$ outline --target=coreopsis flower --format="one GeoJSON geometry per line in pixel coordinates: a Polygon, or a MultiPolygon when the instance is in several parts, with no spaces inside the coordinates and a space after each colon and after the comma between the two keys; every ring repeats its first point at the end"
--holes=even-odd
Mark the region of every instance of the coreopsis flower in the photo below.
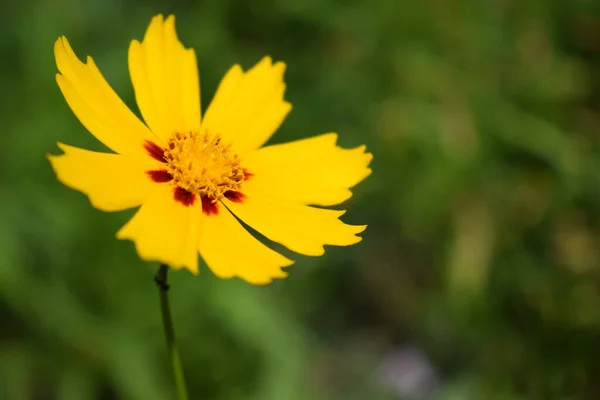
{"type": "Polygon", "coordinates": [[[117,232],[117,239],[132,239],[141,258],[198,273],[198,252],[214,274],[222,278],[238,277],[256,285],[287,276],[283,269],[294,262],[260,242],[239,223],[238,218],[267,238],[297,253],[312,256],[323,255],[325,245],[347,246],[358,242],[365,226],[346,225],[338,218],[345,212],[314,207],[337,205],[352,196],[349,189],[369,175],[371,154],[365,153],[365,146],[347,150],[336,146],[337,134],[329,133],[288,143],[261,147],[275,132],[291,109],[291,104],[284,100],[284,64],[265,57],[246,72],[236,64],[225,74],[209,106],[201,118],[198,71],[195,51],[183,46],[176,35],[174,17],[158,15],[152,19],[142,42],[133,39],[129,47],[128,64],[137,104],[145,123],[135,116],[112,89],[89,56],[84,64],[76,56],[65,37],[56,40],[54,51],[58,70],[56,80],[69,106],[86,129],[115,153],[94,152],[58,143],[64,154],[49,157],[59,181],[87,195],[95,208],[109,212],[139,207],[138,212],[117,232]]]}

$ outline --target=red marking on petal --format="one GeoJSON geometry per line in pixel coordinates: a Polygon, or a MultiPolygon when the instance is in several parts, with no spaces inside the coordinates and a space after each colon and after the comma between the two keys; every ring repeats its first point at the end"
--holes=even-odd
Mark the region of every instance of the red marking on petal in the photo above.
{"type": "Polygon", "coordinates": [[[158,183],[162,183],[171,181],[174,177],[166,170],[148,170],[150,171],[146,171],[146,172],[153,181],[158,183]]]}
{"type": "Polygon", "coordinates": [[[224,194],[225,197],[231,201],[237,203],[242,203],[244,199],[246,196],[242,193],[238,191],[226,191],[224,194]]]}
{"type": "Polygon", "coordinates": [[[213,202],[212,199],[206,196],[202,196],[201,198],[202,204],[202,210],[204,214],[208,216],[213,215],[217,215],[219,211],[217,202],[213,202]]]}
{"type": "Polygon", "coordinates": [[[185,206],[191,206],[195,203],[196,195],[180,187],[175,187],[174,192],[174,199],[185,206]]]}
{"type": "Polygon", "coordinates": [[[244,180],[249,180],[252,176],[253,178],[254,174],[250,172],[245,168],[242,169],[242,170],[244,174],[244,180]]]}
{"type": "Polygon", "coordinates": [[[146,140],[144,144],[144,147],[150,156],[160,162],[166,163],[166,159],[164,157],[164,152],[165,150],[158,145],[151,141],[147,140],[146,140]]]}

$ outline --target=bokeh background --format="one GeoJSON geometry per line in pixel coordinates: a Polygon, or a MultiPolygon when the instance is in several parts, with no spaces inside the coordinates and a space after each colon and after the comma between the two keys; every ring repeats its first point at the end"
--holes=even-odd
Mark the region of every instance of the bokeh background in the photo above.
{"type": "Polygon", "coordinates": [[[361,244],[347,248],[330,248],[323,258],[297,257],[289,279],[258,288],[237,280],[217,280],[205,267],[197,279],[185,272],[172,273],[172,308],[192,399],[323,400],[383,399],[434,400],[600,399],[600,2],[593,0],[426,0],[419,2],[395,0],[292,0],[214,1],[27,0],[1,3],[0,27],[0,400],[164,399],[175,398],[160,321],[158,294],[152,278],[158,266],[138,260],[131,242],[115,240],[114,234],[133,212],[106,214],[93,209],[85,196],[58,184],[45,157],[58,140],[82,147],[102,149],[70,112],[54,80],[53,40],[66,34],[79,56],[92,55],[116,91],[136,110],[126,65],[128,41],[142,36],[153,14],[176,13],[180,38],[197,51],[202,83],[202,104],[207,105],[223,73],[236,61],[249,68],[265,54],[287,62],[287,97],[295,107],[271,144],[338,130],[342,146],[366,145],[374,153],[373,172],[347,204],[346,222],[370,224],[361,244]]]}

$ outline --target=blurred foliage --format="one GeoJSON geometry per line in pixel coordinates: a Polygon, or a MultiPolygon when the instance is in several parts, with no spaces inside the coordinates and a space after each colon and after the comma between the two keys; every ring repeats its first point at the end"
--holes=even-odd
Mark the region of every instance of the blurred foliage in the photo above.
{"type": "Polygon", "coordinates": [[[309,399],[600,399],[600,159],[600,3],[592,0],[426,0],[422,2],[391,0],[301,0],[127,2],[116,0],[33,0],[5,3],[0,18],[2,141],[0,160],[0,399],[166,399],[174,396],[152,275],[157,266],[139,261],[131,243],[114,240],[114,234],[132,212],[105,214],[93,209],[85,196],[58,184],[45,157],[58,140],[82,147],[102,149],[71,114],[54,81],[53,41],[66,34],[79,56],[92,55],[105,75],[130,106],[134,105],[125,59],[129,40],[141,37],[153,14],[176,13],[180,38],[197,51],[201,74],[203,106],[207,105],[223,73],[236,61],[248,68],[265,53],[287,62],[287,97],[295,108],[271,143],[337,130],[344,147],[365,143],[374,154],[373,175],[356,189],[345,221],[370,224],[361,244],[348,248],[332,248],[321,258],[298,257],[289,279],[262,288],[214,278],[205,268],[197,279],[185,272],[171,273],[173,313],[193,399],[309,399]],[[410,347],[420,351],[397,359],[381,371],[390,355],[410,347]],[[413,374],[429,368],[419,381],[413,374]]]}

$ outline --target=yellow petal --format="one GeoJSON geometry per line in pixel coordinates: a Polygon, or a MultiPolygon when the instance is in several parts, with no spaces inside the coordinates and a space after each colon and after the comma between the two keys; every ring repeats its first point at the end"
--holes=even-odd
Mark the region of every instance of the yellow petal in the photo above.
{"type": "Polygon", "coordinates": [[[138,254],[143,260],[163,263],[175,269],[184,268],[195,274],[198,274],[198,252],[197,247],[201,205],[199,199],[191,206],[186,206],[174,200],[173,187],[168,184],[157,184],[151,195],[127,224],[118,231],[117,239],[131,239],[135,244],[138,254]]]}
{"type": "Polygon", "coordinates": [[[143,143],[147,140],[156,140],[148,129],[128,108],[113,90],[106,81],[92,59],[88,56],[86,64],[82,63],[76,56],[65,37],[61,37],[55,43],[54,51],[57,65],[60,73],[56,76],[57,82],[67,102],[79,120],[94,136],[108,147],[118,153],[133,155],[144,154],[143,143]]]}
{"type": "Polygon", "coordinates": [[[311,204],[325,206],[338,204],[348,199],[352,194],[349,189],[364,179],[372,172],[368,166],[373,156],[365,151],[365,145],[352,149],[346,149],[336,146],[337,134],[329,133],[312,138],[281,144],[264,147],[248,154],[243,163],[254,176],[244,184],[244,188],[267,195],[272,198],[303,204],[311,204]]]}
{"type": "Polygon", "coordinates": [[[163,15],[158,15],[152,19],[142,43],[136,40],[132,41],[129,50],[129,69],[138,105],[145,121],[155,134],[166,140],[175,132],[199,131],[200,127],[200,103],[198,69],[194,50],[184,48],[177,36],[175,29],[175,19],[172,15],[163,21],[163,15]]]}
{"type": "Polygon", "coordinates": [[[199,245],[200,254],[214,274],[221,278],[239,277],[253,284],[268,284],[272,279],[286,277],[287,273],[281,270],[281,267],[290,266],[293,262],[267,247],[251,235],[233,216],[225,207],[220,207],[218,215],[203,216],[199,245]]]}
{"type": "Polygon", "coordinates": [[[213,132],[221,134],[226,140],[232,141],[235,149],[241,153],[258,148],[267,141],[281,124],[291,109],[291,104],[283,100],[285,86],[283,79],[285,64],[281,62],[273,64],[270,57],[265,57],[245,74],[239,65],[234,65],[223,78],[211,103],[206,111],[202,126],[213,132]]]}
{"type": "Polygon", "coordinates": [[[158,185],[150,180],[146,172],[154,168],[158,169],[161,165],[148,157],[147,163],[142,164],[139,160],[123,155],[94,152],[58,143],[58,145],[65,153],[59,156],[49,155],[48,157],[59,180],[64,184],[87,195],[95,208],[105,211],[118,211],[138,206],[145,200],[153,187],[158,185]]]}
{"type": "Polygon", "coordinates": [[[277,242],[298,253],[311,256],[318,256],[324,254],[324,245],[346,246],[360,242],[362,238],[355,235],[365,230],[366,226],[356,226],[344,224],[339,218],[346,211],[328,210],[281,201],[255,194],[244,188],[244,199],[241,203],[224,200],[224,202],[233,213],[244,222],[272,241],[277,242]]]}

